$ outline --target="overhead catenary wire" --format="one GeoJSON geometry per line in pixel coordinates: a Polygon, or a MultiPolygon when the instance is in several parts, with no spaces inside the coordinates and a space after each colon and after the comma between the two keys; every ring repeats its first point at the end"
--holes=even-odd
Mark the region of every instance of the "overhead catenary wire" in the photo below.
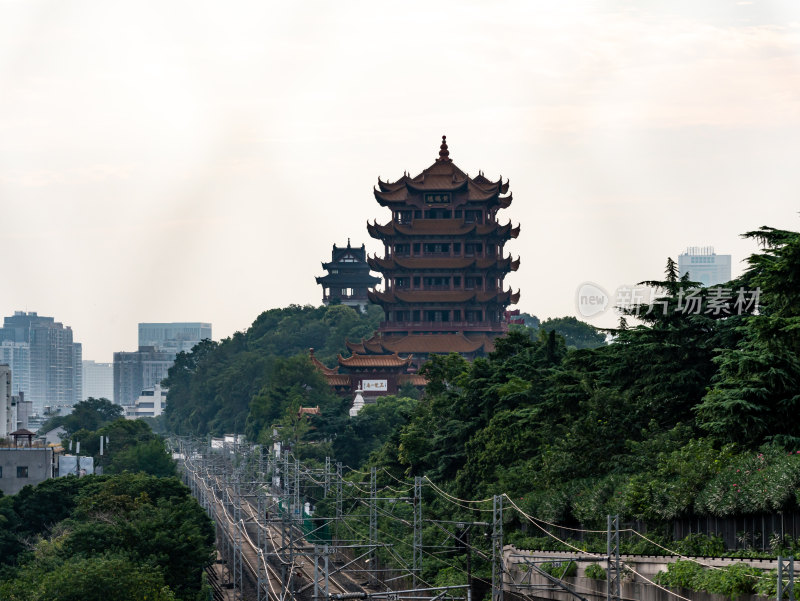
{"type": "Polygon", "coordinates": [[[556,540],[562,544],[578,552],[600,559],[606,559],[606,556],[586,551],[561,539],[547,530],[526,513],[519,508],[506,494],[503,495],[516,510],[527,519],[548,536],[556,540]]]}
{"type": "MultiPolygon", "coordinates": [[[[353,519],[359,522],[367,521],[368,516],[352,512],[359,507],[374,504],[376,500],[390,500],[377,498],[378,491],[390,491],[398,495],[406,492],[412,488],[401,489],[388,484],[373,492],[362,487],[373,482],[355,481],[345,481],[346,488],[368,496],[364,498],[349,496],[350,509],[341,515],[341,520],[334,518],[315,518],[323,521],[322,525],[311,531],[312,533],[330,524],[338,521],[355,534],[357,539],[364,539],[348,522],[353,519]],[[371,504],[366,503],[367,499],[372,500],[371,504]]],[[[526,512],[507,494],[503,494],[509,504],[519,515],[532,524],[546,536],[558,542],[565,547],[587,557],[606,560],[606,555],[583,550],[547,529],[549,527],[563,531],[596,534],[604,533],[608,531],[562,526],[537,517],[526,512]]],[[[494,511],[480,506],[490,502],[494,498],[480,499],[463,499],[446,491],[424,475],[424,480],[439,497],[454,506],[469,512],[488,512],[494,511]]],[[[706,563],[695,558],[686,556],[671,549],[630,528],[625,528],[618,531],[632,533],[665,552],[682,559],[710,569],[720,570],[724,568],[706,563]]],[[[406,527],[411,527],[412,523],[401,515],[397,515],[384,504],[373,507],[378,515],[406,527]]],[[[420,549],[423,554],[461,573],[466,573],[460,566],[446,561],[430,551],[436,547],[429,545],[420,549]]],[[[665,591],[676,599],[685,600],[686,598],[671,591],[650,579],[640,574],[623,561],[629,571],[645,582],[665,591]]],[[[327,471],[324,483],[315,477],[318,472],[303,468],[301,475],[306,481],[318,486],[330,486],[327,471]]],[[[402,567],[408,565],[390,544],[383,547],[388,555],[402,567]]],[[[409,543],[382,528],[377,531],[387,539],[411,547],[409,543]]],[[[305,488],[304,498],[312,502],[322,501],[316,493],[319,488],[305,488]]],[[[187,458],[184,463],[193,476],[204,480],[199,475],[200,470],[194,461],[187,458]]],[[[380,467],[381,471],[394,482],[403,485],[410,484],[397,478],[384,467],[380,467]]],[[[477,547],[471,544],[465,546],[487,560],[487,555],[477,547]]],[[[450,537],[457,538],[453,533],[431,520],[425,520],[432,523],[450,537]]],[[[250,546],[255,547],[243,524],[238,527],[242,530],[250,546]]],[[[210,466],[212,471],[229,470],[215,461],[215,466],[210,466]]],[[[215,503],[221,502],[213,490],[204,485],[204,489],[211,493],[215,503]]],[[[365,472],[349,468],[353,474],[371,475],[375,472],[365,472]]],[[[748,574],[750,578],[759,579],[769,578],[765,575],[748,574]]],[[[270,540],[274,544],[271,529],[267,528],[270,540]]],[[[274,508],[276,503],[272,503],[267,510],[274,508]]],[[[255,522],[261,526],[261,521],[257,518],[255,522]]],[[[488,582],[477,577],[476,581],[488,582]]],[[[230,519],[226,514],[225,519],[230,523],[230,519]]],[[[250,561],[245,558],[246,563],[250,565],[250,561]]],[[[453,523],[460,523],[456,518],[453,523]]]]}

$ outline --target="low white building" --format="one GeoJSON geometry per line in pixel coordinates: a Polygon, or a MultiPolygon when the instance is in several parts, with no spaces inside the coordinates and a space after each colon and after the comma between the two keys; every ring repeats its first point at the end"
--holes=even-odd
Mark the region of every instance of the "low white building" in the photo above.
{"type": "Polygon", "coordinates": [[[151,387],[144,389],[132,405],[124,407],[125,411],[125,417],[128,419],[136,419],[144,417],[157,417],[162,414],[166,406],[166,401],[168,389],[162,388],[159,384],[151,387]]]}

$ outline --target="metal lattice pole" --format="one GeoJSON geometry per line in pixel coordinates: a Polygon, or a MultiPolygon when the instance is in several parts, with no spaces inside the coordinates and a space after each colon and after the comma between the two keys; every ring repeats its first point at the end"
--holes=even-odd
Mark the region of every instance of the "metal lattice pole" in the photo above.
{"type": "Polygon", "coordinates": [[[267,580],[268,576],[265,565],[267,544],[267,537],[264,531],[264,526],[266,522],[266,497],[261,486],[258,486],[256,491],[257,501],[257,518],[256,522],[258,551],[259,556],[258,571],[257,601],[268,601],[267,580]]]}
{"type": "Polygon", "coordinates": [[[376,468],[372,467],[370,471],[370,493],[369,516],[369,541],[371,546],[370,551],[370,567],[372,571],[372,578],[375,579],[377,575],[377,552],[376,548],[377,542],[377,491],[376,468]]]}
{"type": "Polygon", "coordinates": [[[235,599],[242,599],[243,581],[242,555],[243,551],[242,546],[241,523],[241,499],[238,478],[234,483],[234,494],[233,503],[234,525],[233,571],[234,573],[233,582],[235,599]]]}
{"type": "Polygon", "coordinates": [[[293,515],[298,522],[302,522],[303,513],[303,509],[300,503],[300,464],[298,459],[295,459],[294,474],[293,497],[294,511],[293,515]]]}
{"type": "Polygon", "coordinates": [[[416,588],[421,574],[422,564],[422,497],[421,493],[422,485],[422,477],[416,476],[414,481],[413,516],[413,535],[412,539],[413,553],[412,575],[413,581],[412,588],[416,588]]]}
{"type": "Polygon", "coordinates": [[[621,601],[620,556],[619,515],[614,516],[608,515],[607,520],[607,601],[621,601]]]}
{"type": "Polygon", "coordinates": [[[782,601],[786,599],[794,600],[794,595],[793,591],[794,585],[794,557],[786,558],[779,556],[778,561],[777,588],[777,600],[782,601]],[[787,579],[787,583],[784,585],[784,579],[787,579]]]}
{"type": "MultiPolygon", "coordinates": [[[[287,498],[288,531],[289,571],[287,575],[287,590],[293,595],[294,585],[293,581],[294,573],[295,552],[294,523],[294,511],[293,504],[295,493],[291,489],[296,480],[287,473],[286,475],[287,485],[287,491],[286,500],[287,498]]],[[[287,455],[287,466],[289,465],[287,455]]]]}
{"type": "Polygon", "coordinates": [[[323,498],[327,498],[330,489],[331,469],[331,460],[329,456],[326,456],[325,460],[324,485],[324,493],[323,498]]]}
{"type": "Polygon", "coordinates": [[[330,594],[329,589],[329,577],[330,579],[329,563],[330,549],[327,543],[324,547],[324,586],[323,590],[325,600],[329,599],[330,594]]]}
{"type": "Polygon", "coordinates": [[[504,596],[503,591],[503,510],[503,495],[494,495],[493,500],[492,544],[492,601],[503,601],[504,596]]]}
{"type": "Polygon", "coordinates": [[[338,539],[339,531],[341,528],[341,522],[343,515],[343,487],[342,464],[341,462],[337,462],[336,467],[336,533],[338,539]]]}
{"type": "Polygon", "coordinates": [[[320,547],[315,544],[314,547],[313,586],[313,600],[318,601],[319,599],[320,588],[319,585],[319,567],[320,547]]]}

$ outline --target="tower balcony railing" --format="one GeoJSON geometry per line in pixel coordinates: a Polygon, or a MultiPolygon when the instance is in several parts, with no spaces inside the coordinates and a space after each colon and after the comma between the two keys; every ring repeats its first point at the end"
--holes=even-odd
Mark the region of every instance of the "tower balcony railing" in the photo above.
{"type": "Polygon", "coordinates": [[[378,325],[381,331],[389,332],[412,331],[438,331],[442,330],[465,331],[503,331],[503,325],[501,322],[479,321],[383,321],[378,325]]]}

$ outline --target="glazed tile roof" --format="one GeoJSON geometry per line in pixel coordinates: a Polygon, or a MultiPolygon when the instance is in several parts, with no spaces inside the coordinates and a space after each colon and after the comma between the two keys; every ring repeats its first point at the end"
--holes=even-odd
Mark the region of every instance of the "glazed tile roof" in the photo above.
{"type": "Polygon", "coordinates": [[[427,386],[427,380],[424,376],[417,374],[405,374],[398,376],[397,380],[399,384],[409,383],[415,386],[427,386]]]}
{"type": "Polygon", "coordinates": [[[418,257],[402,257],[385,259],[378,257],[369,257],[368,262],[372,270],[380,272],[392,271],[398,268],[413,270],[425,269],[442,270],[460,270],[472,267],[482,270],[487,270],[494,267],[502,271],[517,271],[519,264],[519,259],[512,261],[510,256],[498,259],[490,257],[483,258],[465,257],[454,257],[445,256],[436,258],[418,257]]]}
{"type": "Polygon", "coordinates": [[[493,236],[505,240],[518,237],[521,226],[512,227],[510,222],[504,225],[496,223],[477,224],[473,223],[467,224],[461,219],[418,219],[409,224],[399,224],[393,221],[383,225],[379,224],[375,221],[367,224],[367,230],[371,237],[381,239],[398,235],[409,236],[466,236],[474,232],[481,236],[493,236]]]}
{"type": "Polygon", "coordinates": [[[350,376],[346,374],[324,374],[327,382],[330,386],[350,386],[351,384],[350,376]]]}
{"type": "Polygon", "coordinates": [[[315,357],[313,347],[309,351],[309,357],[312,362],[318,370],[319,369],[325,376],[330,375],[338,373],[338,367],[334,368],[329,368],[326,366],[315,357]]]}
{"type": "Polygon", "coordinates": [[[340,354],[338,357],[338,362],[340,366],[351,367],[403,367],[411,365],[412,357],[401,358],[397,353],[389,355],[361,355],[355,354],[347,358],[343,358],[340,354]]]}
{"type": "Polygon", "coordinates": [[[381,278],[369,274],[369,272],[361,273],[354,273],[349,273],[327,274],[327,275],[315,277],[317,284],[333,286],[339,284],[346,287],[351,287],[346,285],[362,285],[368,287],[373,287],[380,283],[381,278]]]}
{"type": "Polygon", "coordinates": [[[458,353],[472,353],[490,346],[493,348],[492,339],[484,335],[470,338],[462,334],[411,334],[403,337],[393,338],[385,337],[382,342],[383,347],[390,351],[398,353],[412,353],[419,354],[460,352],[458,353]]]}
{"type": "Polygon", "coordinates": [[[354,354],[381,354],[385,352],[385,350],[377,339],[374,337],[367,340],[362,339],[358,342],[352,342],[346,339],[345,343],[348,349],[354,354]]]}
{"type": "Polygon", "coordinates": [[[399,302],[411,304],[422,303],[464,303],[472,301],[483,303],[494,301],[503,304],[517,304],[519,297],[519,292],[513,294],[510,290],[504,291],[484,291],[454,290],[432,291],[421,290],[403,291],[399,290],[393,293],[387,292],[368,291],[368,296],[371,302],[378,304],[393,304],[399,302]]]}
{"type": "Polygon", "coordinates": [[[374,192],[376,199],[383,205],[404,203],[412,197],[426,191],[445,192],[466,192],[466,202],[481,202],[496,200],[503,206],[509,206],[511,198],[500,198],[499,194],[506,194],[509,182],[503,183],[501,178],[494,183],[481,173],[475,178],[471,178],[453,163],[450,157],[444,136],[438,159],[429,167],[413,178],[406,174],[394,183],[378,181],[378,187],[374,192]]]}

